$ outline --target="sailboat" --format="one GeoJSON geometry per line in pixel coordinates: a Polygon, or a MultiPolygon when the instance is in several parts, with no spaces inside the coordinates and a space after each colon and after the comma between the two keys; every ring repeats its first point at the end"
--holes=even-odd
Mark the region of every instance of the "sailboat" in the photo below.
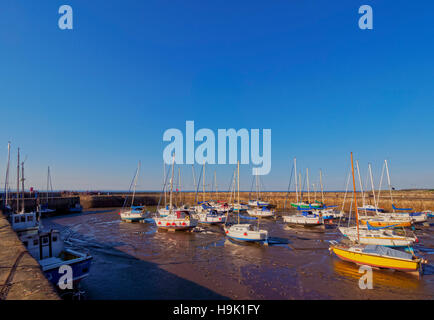
{"type": "MultiPolygon", "coordinates": [[[[246,223],[240,223],[240,215],[238,210],[238,223],[233,225],[227,226],[227,219],[224,226],[224,230],[227,237],[231,239],[236,241],[247,242],[261,242],[268,243],[268,231],[259,229],[259,223],[260,219],[258,219],[258,225],[256,226],[246,223]]],[[[239,168],[239,160],[237,166],[237,175],[238,197],[238,203],[240,203],[239,194],[240,183],[239,168]]]]}
{"type": "Polygon", "coordinates": [[[417,257],[412,253],[408,253],[380,245],[368,245],[360,244],[360,236],[358,210],[354,173],[353,155],[351,152],[351,162],[353,182],[353,194],[355,206],[356,218],[356,222],[357,242],[353,244],[345,244],[334,241],[330,241],[330,245],[329,250],[341,259],[361,265],[367,265],[372,267],[397,270],[419,275],[422,263],[427,261],[417,257]]]}
{"type": "Polygon", "coordinates": [[[173,154],[172,167],[172,173],[170,183],[169,209],[168,215],[163,217],[159,216],[155,217],[154,220],[156,224],[158,229],[162,229],[171,231],[182,230],[190,230],[196,227],[198,222],[197,219],[193,218],[190,211],[186,209],[174,209],[172,204],[173,202],[173,182],[174,172],[175,154],[173,154]]]}
{"type": "Polygon", "coordinates": [[[146,215],[143,211],[143,206],[134,206],[134,201],[136,189],[137,182],[140,169],[140,160],[133,180],[134,184],[133,192],[130,209],[126,209],[125,206],[127,200],[127,196],[124,203],[124,205],[119,213],[120,216],[122,221],[129,222],[139,222],[143,221],[146,217],[146,215]]]}
{"type": "Polygon", "coordinates": [[[291,206],[298,209],[316,209],[320,208],[324,205],[323,204],[319,202],[310,203],[310,192],[308,173],[308,169],[306,169],[307,186],[308,190],[308,202],[304,201],[301,200],[301,175],[298,175],[297,170],[296,162],[296,158],[294,158],[294,169],[295,175],[296,197],[296,201],[295,203],[291,203],[291,206]],[[299,195],[298,188],[300,188],[300,196],[299,195]],[[297,174],[298,176],[298,182],[297,179],[297,174]],[[299,200],[300,197],[300,201],[299,200]]]}
{"type": "Polygon", "coordinates": [[[282,216],[283,220],[287,224],[292,227],[313,227],[317,228],[319,227],[324,228],[324,221],[322,217],[322,213],[321,212],[317,214],[312,212],[313,206],[309,203],[299,202],[299,196],[298,189],[299,187],[297,179],[297,175],[296,158],[294,158],[295,185],[296,198],[296,202],[291,204],[291,206],[297,205],[296,208],[302,213],[298,213],[295,215],[286,215],[282,216]],[[306,207],[312,210],[310,211],[302,209],[306,207]]]}
{"type": "Polygon", "coordinates": [[[251,216],[261,218],[265,218],[274,217],[275,215],[275,210],[269,208],[270,203],[263,201],[259,200],[260,196],[259,187],[258,179],[259,181],[259,176],[256,169],[256,184],[257,196],[258,200],[254,200],[257,202],[253,205],[252,206],[251,201],[249,201],[249,205],[252,207],[246,211],[251,216]]]}
{"type": "Polygon", "coordinates": [[[270,206],[270,203],[261,199],[261,195],[259,181],[259,176],[256,172],[255,176],[256,186],[256,199],[248,201],[248,206],[252,208],[259,208],[266,207],[270,206]]]}
{"type": "MultiPolygon", "coordinates": [[[[369,224],[373,227],[392,227],[396,228],[403,227],[410,227],[419,217],[423,218],[419,222],[423,222],[427,220],[426,215],[420,214],[415,214],[414,217],[408,213],[399,213],[395,212],[395,209],[399,209],[394,206],[389,171],[386,159],[383,166],[383,170],[380,182],[379,190],[378,199],[380,199],[381,184],[384,172],[384,168],[386,168],[389,189],[393,212],[391,213],[384,212],[384,210],[380,211],[375,211],[376,215],[374,217],[370,217],[366,216],[362,218],[360,218],[360,222],[365,226],[369,220],[369,224]]],[[[371,176],[371,185],[373,185],[372,178],[372,173],[371,176]]],[[[402,209],[405,210],[412,210],[410,209],[402,209]]],[[[377,205],[375,202],[375,208],[377,205]]],[[[359,178],[360,180],[360,173],[359,178]]]]}
{"type": "Polygon", "coordinates": [[[53,194],[52,184],[50,172],[50,167],[48,167],[47,176],[47,181],[46,198],[46,202],[42,204],[39,204],[38,209],[41,215],[50,214],[50,213],[54,213],[57,210],[51,209],[50,209],[48,205],[49,201],[49,190],[51,186],[51,194],[53,194]]]}

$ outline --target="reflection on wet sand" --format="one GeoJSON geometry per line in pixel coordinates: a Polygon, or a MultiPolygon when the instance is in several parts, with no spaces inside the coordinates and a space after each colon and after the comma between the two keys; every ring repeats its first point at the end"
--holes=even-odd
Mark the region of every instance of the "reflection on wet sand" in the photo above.
{"type": "MultiPolygon", "coordinates": [[[[377,286],[400,288],[404,290],[413,290],[420,289],[421,285],[421,281],[415,276],[401,272],[397,272],[389,270],[372,269],[373,271],[373,284],[374,288],[377,286]]],[[[333,265],[335,272],[342,276],[354,279],[355,282],[359,280],[363,273],[359,273],[359,266],[349,262],[337,259],[333,259],[333,265]]]]}
{"type": "MultiPolygon", "coordinates": [[[[205,226],[198,232],[159,232],[153,223],[122,223],[116,210],[106,209],[44,219],[44,227],[59,229],[71,246],[89,250],[94,257],[90,276],[81,283],[89,299],[288,299],[434,299],[434,281],[432,272],[418,280],[399,272],[392,273],[374,270],[374,290],[361,290],[358,285],[360,277],[357,266],[340,260],[329,254],[327,242],[339,237],[335,229],[326,229],[321,233],[312,233],[302,230],[287,230],[281,220],[261,221],[261,227],[268,230],[271,237],[270,246],[256,244],[242,245],[227,240],[220,226],[205,226]]],[[[429,248],[434,243],[430,231],[424,231],[420,238],[424,248],[429,248]]]]}

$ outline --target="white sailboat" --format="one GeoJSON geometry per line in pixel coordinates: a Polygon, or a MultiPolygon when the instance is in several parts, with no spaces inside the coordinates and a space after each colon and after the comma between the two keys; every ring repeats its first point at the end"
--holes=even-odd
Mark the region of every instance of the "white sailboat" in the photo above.
{"type": "Polygon", "coordinates": [[[125,202],[123,207],[120,211],[119,214],[121,218],[122,221],[129,222],[139,222],[143,221],[146,217],[146,213],[143,212],[143,206],[134,206],[134,201],[136,189],[137,182],[139,174],[140,168],[140,160],[134,177],[134,185],[132,199],[130,208],[125,208],[125,205],[128,197],[126,197],[125,202]]]}
{"type": "MultiPolygon", "coordinates": [[[[259,227],[259,218],[258,221],[258,225],[256,226],[249,224],[244,223],[244,224],[240,223],[240,217],[238,211],[238,223],[233,225],[229,226],[225,224],[224,229],[226,236],[231,239],[236,241],[247,242],[263,242],[268,243],[268,230],[261,230],[259,227]]],[[[238,199],[238,203],[240,203],[239,194],[240,179],[239,174],[239,160],[237,166],[237,171],[238,199]]]]}
{"type": "Polygon", "coordinates": [[[247,213],[251,216],[261,218],[265,218],[274,217],[275,215],[275,210],[268,207],[271,205],[268,202],[260,200],[260,195],[259,184],[258,182],[259,176],[256,169],[255,179],[256,177],[256,181],[257,199],[259,199],[254,201],[257,203],[253,204],[250,200],[249,203],[250,209],[247,210],[247,213]]]}
{"type": "Polygon", "coordinates": [[[189,210],[185,209],[173,209],[172,203],[173,193],[173,181],[174,171],[175,155],[173,155],[172,166],[172,174],[170,182],[169,213],[166,217],[158,216],[154,218],[156,224],[158,229],[162,229],[171,231],[182,230],[190,230],[196,227],[198,223],[197,219],[193,218],[189,210]]]}

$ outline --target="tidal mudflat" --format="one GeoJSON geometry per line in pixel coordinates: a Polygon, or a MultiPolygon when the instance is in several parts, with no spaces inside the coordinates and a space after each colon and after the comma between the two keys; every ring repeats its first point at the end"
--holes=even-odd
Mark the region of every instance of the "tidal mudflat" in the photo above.
{"type": "Polygon", "coordinates": [[[270,246],[237,244],[227,240],[221,227],[217,226],[203,227],[200,232],[159,232],[153,223],[121,223],[117,208],[88,209],[82,213],[43,218],[43,227],[59,229],[70,247],[88,251],[94,256],[90,276],[81,283],[86,299],[434,299],[434,248],[433,227],[417,227],[416,233],[420,241],[415,247],[416,253],[428,259],[429,264],[424,266],[424,274],[420,279],[403,273],[379,270],[373,271],[373,289],[361,290],[358,286],[360,275],[358,266],[339,260],[328,252],[328,241],[340,238],[338,231],[332,227],[321,233],[287,228],[281,219],[261,220],[261,227],[268,230],[271,237],[270,246]]]}

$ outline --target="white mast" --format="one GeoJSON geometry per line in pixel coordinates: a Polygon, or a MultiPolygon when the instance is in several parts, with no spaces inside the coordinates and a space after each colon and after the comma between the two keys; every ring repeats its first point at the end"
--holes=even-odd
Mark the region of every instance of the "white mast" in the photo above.
{"type": "Polygon", "coordinates": [[[17,197],[16,195],[17,205],[16,211],[18,214],[19,210],[19,200],[20,184],[19,185],[20,177],[20,148],[18,148],[17,166],[17,193],[16,191],[17,197]]]}
{"type": "Polygon", "coordinates": [[[365,200],[363,188],[361,177],[359,166],[359,162],[360,161],[356,160],[357,174],[358,172],[359,183],[362,196],[362,206],[365,207],[365,200]]]}
{"type": "MultiPolygon", "coordinates": [[[[238,204],[240,204],[240,183],[239,166],[239,161],[237,161],[237,172],[238,180],[237,178],[238,192],[238,204]]],[[[239,207],[238,214],[238,224],[240,224],[240,219],[239,215],[240,209],[239,207]]]]}
{"type": "Polygon", "coordinates": [[[166,180],[166,175],[165,162],[163,159],[163,182],[164,198],[164,204],[166,208],[167,205],[167,197],[166,180]]]}
{"type": "Polygon", "coordinates": [[[306,168],[306,171],[307,185],[308,201],[309,204],[310,202],[310,187],[309,183],[310,185],[309,181],[308,168],[306,168]]]}
{"type": "Polygon", "coordinates": [[[378,207],[375,194],[373,179],[371,165],[372,164],[368,163],[368,168],[370,176],[371,183],[371,187],[374,199],[374,204],[376,212],[378,213],[377,207],[378,209],[378,207]]]}
{"type": "Polygon", "coordinates": [[[203,167],[203,203],[205,200],[205,162],[204,160],[203,167]]]}
{"type": "Polygon", "coordinates": [[[10,146],[11,144],[12,143],[8,142],[8,158],[6,170],[5,185],[5,208],[8,204],[8,200],[9,184],[9,176],[10,158],[10,146]]]}
{"type": "Polygon", "coordinates": [[[323,188],[322,175],[322,171],[320,168],[320,179],[321,195],[322,203],[324,206],[325,201],[324,203],[324,193],[323,188]]]}
{"type": "Polygon", "coordinates": [[[22,187],[21,193],[22,191],[22,211],[24,214],[25,210],[25,196],[24,179],[25,181],[24,176],[24,160],[21,164],[22,175],[21,179],[22,187]]]}
{"type": "Polygon", "coordinates": [[[132,199],[131,207],[134,206],[134,201],[136,189],[137,182],[140,169],[140,165],[141,165],[140,161],[138,162],[138,166],[137,168],[135,177],[134,182],[133,194],[132,199]]]}
{"type": "Polygon", "coordinates": [[[296,162],[296,158],[294,158],[294,165],[295,181],[296,197],[296,201],[297,205],[299,201],[298,194],[298,188],[297,171],[296,162]]]}
{"type": "Polygon", "coordinates": [[[388,183],[390,195],[392,206],[393,213],[394,211],[395,213],[395,209],[393,207],[394,203],[393,202],[392,190],[390,177],[389,172],[387,160],[385,160],[386,171],[387,175],[388,183]]]}
{"type": "Polygon", "coordinates": [[[171,184],[170,189],[170,197],[169,210],[169,214],[173,213],[172,212],[172,201],[173,185],[174,169],[175,157],[175,153],[173,153],[172,167],[172,171],[170,183],[171,184]]]}

